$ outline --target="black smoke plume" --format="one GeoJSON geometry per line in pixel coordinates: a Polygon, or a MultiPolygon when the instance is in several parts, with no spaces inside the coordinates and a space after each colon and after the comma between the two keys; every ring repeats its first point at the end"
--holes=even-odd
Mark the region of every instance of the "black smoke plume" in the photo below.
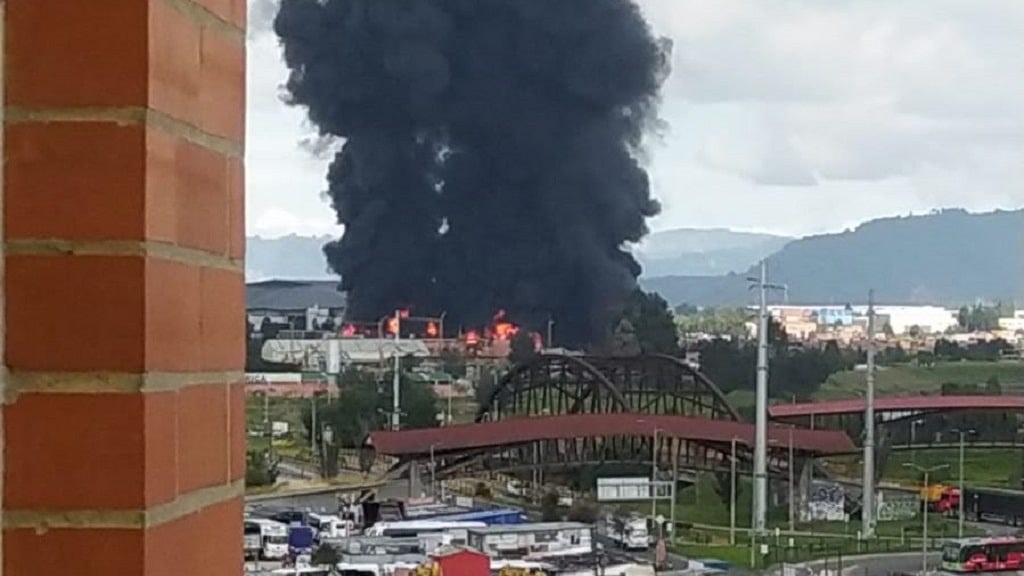
{"type": "Polygon", "coordinates": [[[540,331],[553,317],[557,342],[576,345],[603,341],[627,294],[635,288],[640,267],[625,248],[646,234],[645,219],[659,212],[646,173],[638,162],[642,137],[656,122],[657,93],[667,73],[669,44],[656,39],[631,0],[282,0],[275,24],[290,72],[287,87],[290,102],[304,107],[322,135],[344,141],[328,172],[329,193],[345,234],[324,248],[331,268],[341,275],[353,320],[375,320],[401,306],[412,305],[418,314],[448,313],[447,326],[483,326],[501,308],[517,323],[540,331]]]}

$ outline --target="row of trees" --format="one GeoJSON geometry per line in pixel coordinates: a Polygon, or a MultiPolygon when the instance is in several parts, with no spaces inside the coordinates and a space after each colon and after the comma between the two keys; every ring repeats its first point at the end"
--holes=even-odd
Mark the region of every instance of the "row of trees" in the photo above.
{"type": "MultiPolygon", "coordinates": [[[[769,377],[772,383],[771,392],[778,397],[808,399],[831,374],[851,369],[863,359],[863,353],[857,350],[841,350],[833,340],[823,348],[802,348],[791,346],[785,331],[774,321],[769,324],[769,377]]],[[[736,390],[753,390],[756,382],[756,342],[718,339],[698,343],[696,348],[700,355],[702,370],[726,393],[736,390]]]]}
{"type": "Polygon", "coordinates": [[[999,317],[1013,317],[1015,308],[1009,303],[997,302],[992,306],[986,306],[978,304],[972,307],[964,306],[959,309],[957,317],[960,328],[968,332],[994,330],[999,328],[999,317]]]}
{"type": "MultiPolygon", "coordinates": [[[[332,432],[331,444],[338,447],[362,447],[370,432],[385,428],[391,413],[393,400],[392,371],[379,376],[367,371],[353,370],[340,375],[339,394],[334,400],[317,403],[317,417],[316,442],[319,446],[323,440],[323,431],[328,427],[332,432]]],[[[412,428],[432,427],[438,425],[436,396],[428,384],[402,376],[400,380],[400,407],[403,427],[412,428]]],[[[308,433],[312,428],[312,407],[306,406],[302,417],[308,433]]]]}

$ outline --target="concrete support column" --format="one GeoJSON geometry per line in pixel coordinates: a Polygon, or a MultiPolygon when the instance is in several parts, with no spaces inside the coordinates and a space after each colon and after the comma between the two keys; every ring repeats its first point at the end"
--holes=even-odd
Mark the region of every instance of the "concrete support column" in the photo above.
{"type": "Polygon", "coordinates": [[[245,466],[244,393],[243,159],[245,67],[245,0],[108,0],[100,3],[62,0],[7,0],[4,26],[3,219],[5,389],[4,394],[3,575],[229,575],[242,573],[240,538],[245,466]]]}
{"type": "Polygon", "coordinates": [[[805,458],[798,461],[798,465],[794,467],[800,471],[798,483],[798,490],[796,518],[801,521],[807,521],[807,510],[810,499],[814,460],[811,458],[805,458]]]}

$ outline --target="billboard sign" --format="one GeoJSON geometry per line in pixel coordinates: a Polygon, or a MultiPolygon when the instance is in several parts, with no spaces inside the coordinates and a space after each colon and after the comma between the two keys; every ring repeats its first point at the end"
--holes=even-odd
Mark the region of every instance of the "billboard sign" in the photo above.
{"type": "Polygon", "coordinates": [[[645,477],[618,477],[616,478],[597,478],[597,501],[602,502],[616,502],[671,498],[671,482],[653,481],[645,477]]]}

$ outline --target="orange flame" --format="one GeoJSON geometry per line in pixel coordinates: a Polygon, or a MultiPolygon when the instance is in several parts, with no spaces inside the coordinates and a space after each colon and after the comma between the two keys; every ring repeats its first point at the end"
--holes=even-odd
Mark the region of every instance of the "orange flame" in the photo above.
{"type": "Polygon", "coordinates": [[[503,309],[499,309],[492,318],[492,326],[489,331],[493,338],[497,340],[509,340],[517,334],[519,330],[518,326],[506,320],[506,311],[503,309]]]}
{"type": "Polygon", "coordinates": [[[426,328],[426,332],[427,336],[432,337],[438,337],[438,328],[434,322],[429,322],[426,328]]]}
{"type": "Polygon", "coordinates": [[[519,330],[518,326],[508,322],[501,322],[494,325],[493,331],[494,338],[498,340],[509,340],[517,334],[519,330]]]}
{"type": "Polygon", "coordinates": [[[352,324],[347,324],[342,328],[341,335],[344,337],[352,337],[356,335],[356,327],[352,324]]]}
{"type": "Polygon", "coordinates": [[[387,332],[390,334],[394,334],[398,333],[399,327],[399,319],[392,317],[387,320],[387,332]]]}
{"type": "Polygon", "coordinates": [[[467,346],[475,346],[479,344],[479,339],[480,339],[479,335],[476,331],[472,331],[467,332],[465,336],[465,341],[467,346]]]}

